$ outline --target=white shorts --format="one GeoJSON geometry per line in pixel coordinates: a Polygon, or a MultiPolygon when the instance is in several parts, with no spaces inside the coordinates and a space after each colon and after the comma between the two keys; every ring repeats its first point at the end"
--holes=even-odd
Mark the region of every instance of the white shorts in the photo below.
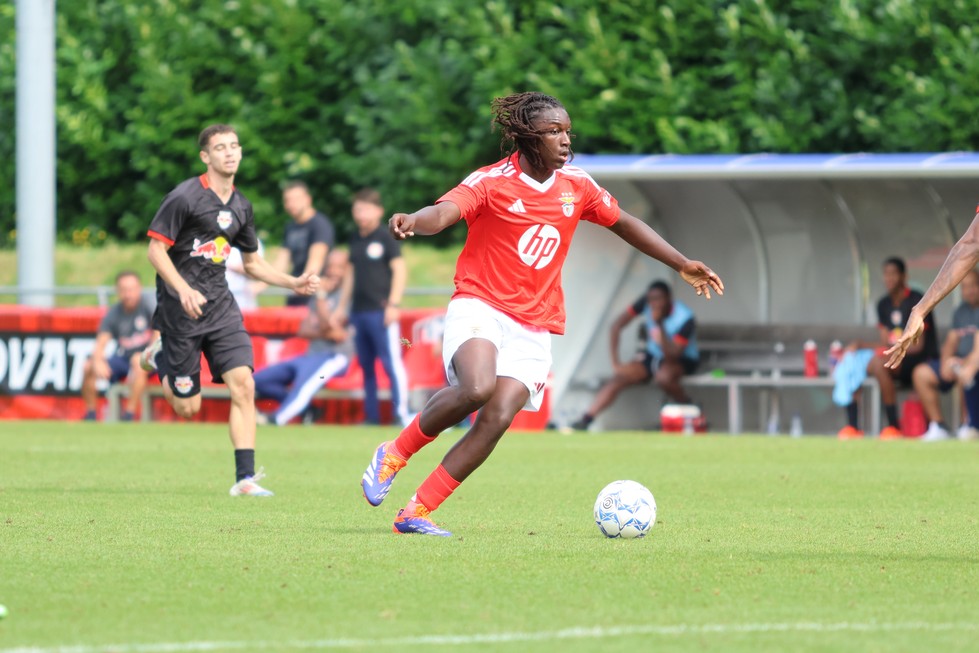
{"type": "Polygon", "coordinates": [[[481,338],[492,342],[498,350],[496,375],[513,378],[524,384],[530,392],[530,397],[522,409],[537,412],[542,404],[546,383],[552,364],[550,333],[520,324],[511,317],[475,298],[460,298],[451,300],[446,311],[443,344],[443,362],[447,379],[452,386],[459,385],[452,364],[452,358],[461,345],[473,338],[481,338]]]}

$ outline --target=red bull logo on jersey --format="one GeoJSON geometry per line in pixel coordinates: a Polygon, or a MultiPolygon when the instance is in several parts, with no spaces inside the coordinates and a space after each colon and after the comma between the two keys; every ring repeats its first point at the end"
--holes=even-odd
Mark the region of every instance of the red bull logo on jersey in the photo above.
{"type": "Polygon", "coordinates": [[[576,198],[572,192],[563,192],[559,198],[562,205],[562,212],[567,217],[572,217],[574,211],[576,198]]]}
{"type": "Polygon", "coordinates": [[[233,223],[233,217],[231,211],[225,210],[221,210],[218,214],[216,219],[218,225],[221,229],[226,231],[233,223]]]}
{"type": "Polygon", "coordinates": [[[541,269],[547,266],[553,259],[560,245],[560,234],[556,228],[550,225],[534,225],[525,231],[518,243],[518,253],[522,261],[527,265],[535,269],[541,269]]]}
{"type": "Polygon", "coordinates": [[[201,257],[206,258],[217,264],[223,263],[230,255],[232,248],[229,242],[223,236],[216,239],[203,243],[197,238],[194,239],[193,247],[190,253],[190,257],[201,257]]]}

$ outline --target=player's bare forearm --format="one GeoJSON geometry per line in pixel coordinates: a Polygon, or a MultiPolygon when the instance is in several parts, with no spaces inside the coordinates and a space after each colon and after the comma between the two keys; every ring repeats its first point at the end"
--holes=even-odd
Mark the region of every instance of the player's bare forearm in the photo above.
{"type": "Polygon", "coordinates": [[[447,227],[458,222],[461,217],[461,211],[457,205],[449,200],[419,210],[410,214],[394,213],[389,221],[389,230],[395,238],[401,240],[416,235],[433,235],[439,233],[447,227]]]}
{"type": "Polygon", "coordinates": [[[246,273],[253,278],[270,285],[291,289],[295,286],[296,281],[296,277],[278,270],[262,257],[256,253],[243,253],[243,263],[246,273]]]}
{"type": "Polygon", "coordinates": [[[941,300],[945,298],[979,262],[979,227],[977,223],[978,215],[964,235],[952,248],[936,277],[923,296],[921,300],[913,309],[923,316],[929,314],[941,300]]]}
{"type": "Polygon", "coordinates": [[[645,223],[624,211],[620,211],[619,220],[608,229],[638,250],[668,265],[678,272],[683,280],[692,286],[698,295],[710,300],[712,291],[719,295],[723,294],[724,285],[720,277],[703,262],[689,259],[683,255],[645,223]]]}
{"type": "Polygon", "coordinates": [[[688,259],[671,245],[643,221],[622,210],[617,222],[608,228],[630,245],[645,254],[662,262],[677,271],[681,269],[688,259]]]}
{"type": "Polygon", "coordinates": [[[105,350],[112,338],[111,332],[98,332],[92,352],[91,357],[93,361],[105,361],[105,350]]]}
{"type": "Polygon", "coordinates": [[[304,271],[311,274],[321,274],[324,268],[327,255],[330,247],[325,243],[314,243],[309,248],[307,262],[304,271]]]}

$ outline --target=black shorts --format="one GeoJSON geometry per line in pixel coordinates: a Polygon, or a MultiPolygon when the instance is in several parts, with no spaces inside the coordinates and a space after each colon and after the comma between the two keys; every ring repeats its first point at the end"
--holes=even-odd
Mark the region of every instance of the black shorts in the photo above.
{"type": "MultiPolygon", "coordinates": [[[[659,367],[662,359],[653,357],[649,352],[642,352],[636,357],[645,365],[649,380],[654,376],[656,371],[659,367]]],[[[699,366],[699,360],[685,357],[681,357],[680,361],[684,371],[684,375],[694,374],[697,370],[699,366]]]]}
{"type": "Polygon", "coordinates": [[[928,358],[920,356],[906,357],[896,371],[892,374],[896,382],[903,388],[913,388],[913,371],[916,366],[921,363],[928,363],[928,358]]]}
{"type": "Polygon", "coordinates": [[[200,393],[201,355],[203,353],[210,369],[213,383],[223,383],[223,374],[232,369],[246,366],[254,370],[253,350],[251,340],[242,327],[236,330],[222,330],[189,336],[161,333],[162,347],[157,359],[157,366],[160,377],[167,376],[173,393],[180,397],[190,397],[200,393]]]}

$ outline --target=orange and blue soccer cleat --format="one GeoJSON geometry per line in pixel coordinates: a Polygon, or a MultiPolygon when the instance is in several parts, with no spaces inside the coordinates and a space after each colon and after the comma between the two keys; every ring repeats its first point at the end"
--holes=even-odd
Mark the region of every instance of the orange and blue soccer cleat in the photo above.
{"type": "Polygon", "coordinates": [[[452,533],[438,527],[430,517],[430,511],[423,505],[413,500],[408,503],[406,507],[399,511],[393,525],[393,532],[404,534],[420,534],[444,537],[450,537],[452,533]]]}
{"type": "Polygon", "coordinates": [[[380,505],[388,493],[395,476],[407,463],[404,459],[389,452],[393,441],[387,441],[378,446],[370,464],[363,475],[361,484],[364,496],[371,505],[376,507],[380,505]]]}
{"type": "Polygon", "coordinates": [[[888,426],[881,430],[879,437],[880,440],[894,440],[903,438],[903,433],[897,428],[893,426],[888,426]]]}
{"type": "Polygon", "coordinates": [[[838,432],[838,438],[842,440],[859,439],[863,438],[864,432],[850,425],[847,425],[838,432]]]}

